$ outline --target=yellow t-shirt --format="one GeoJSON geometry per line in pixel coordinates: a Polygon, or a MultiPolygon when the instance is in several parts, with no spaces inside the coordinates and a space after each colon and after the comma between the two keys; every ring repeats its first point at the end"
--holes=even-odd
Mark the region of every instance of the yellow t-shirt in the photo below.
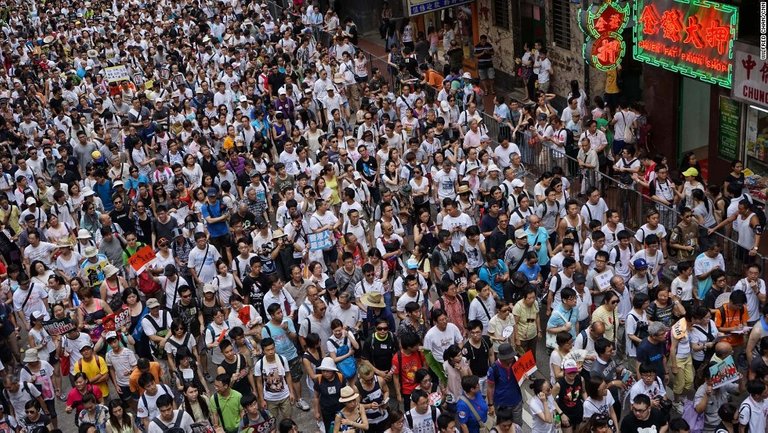
{"type": "Polygon", "coordinates": [[[616,311],[610,312],[603,304],[593,312],[592,319],[592,323],[599,321],[604,323],[605,327],[604,337],[610,341],[615,342],[614,336],[615,330],[615,322],[618,313],[616,311]]]}
{"type": "MultiPolygon", "coordinates": [[[[89,362],[82,359],[75,364],[74,369],[74,373],[83,372],[89,380],[91,380],[101,374],[108,374],[108,370],[106,362],[102,356],[95,355],[89,362]]],[[[109,387],[108,382],[103,382],[96,385],[99,387],[104,398],[108,397],[109,393],[109,387]]]]}
{"type": "Polygon", "coordinates": [[[615,69],[606,72],[605,89],[605,93],[610,94],[616,94],[620,92],[618,85],[618,73],[615,69]]]}
{"type": "Polygon", "coordinates": [[[538,304],[535,302],[531,307],[527,307],[522,299],[513,306],[512,314],[515,318],[517,328],[516,331],[523,342],[537,337],[537,330],[535,322],[539,312],[538,304]]]}

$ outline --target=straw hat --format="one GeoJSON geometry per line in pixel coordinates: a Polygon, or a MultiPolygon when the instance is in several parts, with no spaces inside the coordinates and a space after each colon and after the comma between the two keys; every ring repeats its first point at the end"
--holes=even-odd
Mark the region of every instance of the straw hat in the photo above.
{"type": "Polygon", "coordinates": [[[109,278],[119,273],[119,269],[113,265],[111,264],[107,264],[109,265],[106,265],[103,271],[106,278],[109,278]]]}
{"type": "Polygon", "coordinates": [[[339,402],[344,403],[355,400],[360,396],[353,388],[349,386],[345,386],[345,387],[341,389],[340,394],[339,402]]]}
{"type": "Polygon", "coordinates": [[[471,192],[471,191],[468,185],[460,185],[458,189],[457,194],[459,194],[459,195],[471,192]]]}
{"type": "Polygon", "coordinates": [[[364,295],[362,300],[363,304],[369,307],[378,308],[386,308],[382,294],[377,292],[369,292],[364,295]]]}

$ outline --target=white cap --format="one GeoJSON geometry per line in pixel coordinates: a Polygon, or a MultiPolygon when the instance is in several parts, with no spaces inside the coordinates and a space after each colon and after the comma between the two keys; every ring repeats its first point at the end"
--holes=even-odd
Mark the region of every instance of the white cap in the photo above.
{"type": "Polygon", "coordinates": [[[37,203],[35,199],[36,198],[31,197],[27,197],[25,202],[27,206],[35,205],[37,203]]]}
{"type": "Polygon", "coordinates": [[[525,184],[522,180],[518,179],[515,179],[511,181],[513,188],[520,187],[524,187],[525,185],[525,184]]]}

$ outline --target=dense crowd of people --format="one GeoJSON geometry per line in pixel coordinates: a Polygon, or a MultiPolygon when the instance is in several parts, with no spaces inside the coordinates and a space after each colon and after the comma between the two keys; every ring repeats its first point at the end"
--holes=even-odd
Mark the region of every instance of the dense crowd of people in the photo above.
{"type": "Polygon", "coordinates": [[[411,20],[396,21],[388,8],[382,13],[382,34],[389,52],[385,71],[370,65],[352,19],[341,21],[333,7],[295,1],[283,10],[257,2],[118,2],[54,0],[0,4],[0,27],[5,35],[0,56],[0,351],[2,376],[0,432],[41,433],[60,431],[59,415],[73,418],[81,433],[267,433],[298,433],[297,411],[308,411],[317,422],[301,431],[393,433],[514,433],[530,427],[535,433],[763,432],[766,428],[768,368],[768,309],[763,271],[755,260],[766,216],[746,193],[740,161],[722,185],[708,182],[692,154],[677,168],[684,179],[675,182],[665,159],[635,147],[645,121],[641,108],[613,98],[589,100],[575,81],[562,112],[552,107],[551,81],[556,72],[540,44],[525,50],[520,67],[530,100],[508,100],[500,94],[486,113],[484,99],[494,93],[493,46],[484,35],[475,49],[478,71],[463,71],[463,47],[471,38],[461,15],[424,35],[411,20]],[[622,209],[609,209],[604,197],[609,172],[621,182],[622,209]],[[725,264],[717,232],[734,238],[736,262],[725,264]],[[519,368],[532,357],[549,367],[530,376],[519,368]],[[631,227],[627,213],[640,205],[646,220],[631,227]],[[632,201],[631,188],[646,194],[646,201],[632,201]],[[488,136],[490,121],[498,122],[498,136],[488,136]],[[533,420],[525,427],[524,408],[533,420]]]}

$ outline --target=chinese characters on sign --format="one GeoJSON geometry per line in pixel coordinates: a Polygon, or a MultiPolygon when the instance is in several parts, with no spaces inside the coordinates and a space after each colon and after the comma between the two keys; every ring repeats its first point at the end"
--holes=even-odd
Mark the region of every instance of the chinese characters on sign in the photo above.
{"type": "Polygon", "coordinates": [[[733,44],[735,40],[738,21],[738,7],[712,2],[700,2],[692,0],[635,0],[636,25],[634,27],[634,58],[640,61],[710,83],[728,88],[732,87],[733,62],[733,44]]]}
{"type": "Polygon", "coordinates": [[[747,103],[764,107],[768,107],[768,60],[760,60],[759,47],[751,46],[738,42],[734,45],[733,72],[733,85],[732,94],[733,98],[747,103]]]}
{"type": "Polygon", "coordinates": [[[409,16],[419,15],[462,4],[469,3],[474,0],[408,0],[408,6],[409,16]]]}
{"type": "Polygon", "coordinates": [[[615,0],[611,2],[607,1],[601,5],[593,5],[581,10],[579,24],[585,35],[585,43],[582,50],[585,59],[588,64],[602,71],[612,70],[618,67],[626,51],[626,45],[621,34],[627,23],[630,12],[628,3],[615,0]]]}

